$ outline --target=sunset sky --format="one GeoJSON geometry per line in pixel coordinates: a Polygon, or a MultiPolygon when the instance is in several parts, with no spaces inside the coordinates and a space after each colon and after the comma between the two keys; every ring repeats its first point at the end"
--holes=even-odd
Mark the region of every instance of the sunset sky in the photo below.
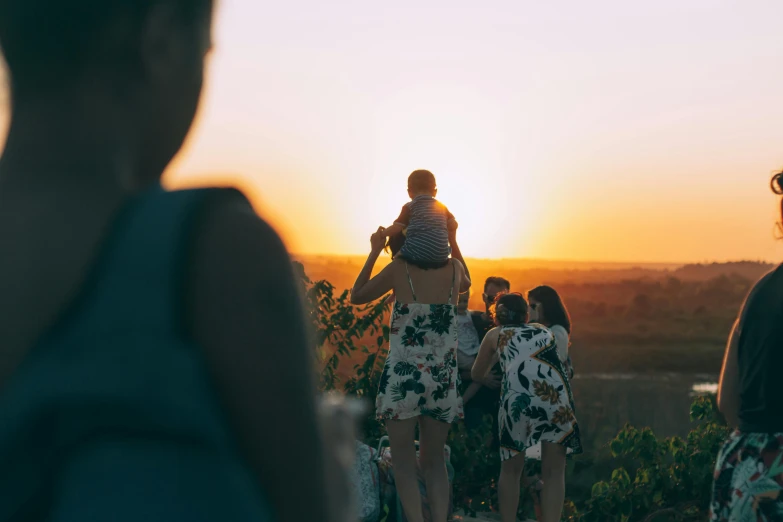
{"type": "Polygon", "coordinates": [[[415,168],[431,169],[439,181],[439,197],[460,220],[459,241],[466,257],[528,257],[585,260],[670,262],[783,258],[783,243],[775,240],[777,201],[768,189],[769,176],[783,165],[783,1],[658,0],[652,3],[617,0],[547,2],[496,0],[491,2],[398,0],[394,2],[220,0],[209,80],[198,125],[185,152],[171,170],[169,181],[175,186],[215,182],[241,182],[265,216],[275,224],[294,253],[361,254],[367,252],[369,234],[379,225],[389,225],[407,200],[406,177],[415,168]]]}

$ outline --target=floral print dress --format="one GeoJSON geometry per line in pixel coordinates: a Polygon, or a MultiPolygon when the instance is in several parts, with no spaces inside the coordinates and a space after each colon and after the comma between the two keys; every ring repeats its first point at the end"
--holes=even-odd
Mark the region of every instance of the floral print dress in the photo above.
{"type": "Polygon", "coordinates": [[[408,279],[415,302],[406,304],[395,302],[391,320],[390,347],[381,378],[376,403],[376,416],[382,420],[403,420],[424,415],[449,424],[463,417],[463,405],[458,389],[456,305],[452,304],[454,280],[456,273],[455,267],[448,304],[426,304],[417,302],[415,291],[409,273],[408,279]]]}
{"type": "Polygon", "coordinates": [[[577,454],[582,452],[579,429],[574,412],[574,403],[569,381],[557,352],[554,335],[549,329],[538,325],[502,326],[498,338],[498,352],[503,375],[499,420],[501,459],[506,460],[524,452],[528,448],[541,442],[557,443],[566,446],[568,453],[577,454]]]}
{"type": "Polygon", "coordinates": [[[710,509],[710,520],[717,522],[783,522],[783,433],[743,433],[737,430],[730,438],[718,456],[714,478],[713,494],[710,509]]]}

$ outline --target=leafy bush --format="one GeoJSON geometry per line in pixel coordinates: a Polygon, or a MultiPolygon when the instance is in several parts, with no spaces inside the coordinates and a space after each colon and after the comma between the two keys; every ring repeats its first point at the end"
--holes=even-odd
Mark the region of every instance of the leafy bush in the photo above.
{"type": "MultiPolygon", "coordinates": [[[[294,262],[294,269],[299,278],[304,299],[306,317],[314,337],[318,368],[319,387],[322,392],[341,391],[364,401],[371,409],[374,405],[385,360],[388,352],[389,328],[383,321],[389,306],[385,299],[377,303],[360,306],[351,305],[348,290],[336,296],[335,287],[325,280],[314,282],[308,278],[301,264],[294,262]],[[343,382],[338,373],[341,359],[353,359],[358,352],[364,356],[363,362],[354,365],[352,375],[343,382]],[[370,346],[365,342],[369,336],[375,343],[370,346]]],[[[385,433],[383,425],[375,419],[374,410],[364,420],[361,427],[368,444],[375,445],[385,433]]]]}
{"type": "Polygon", "coordinates": [[[598,482],[593,486],[591,496],[580,510],[573,509],[567,520],[577,522],[692,521],[707,520],[713,477],[713,472],[717,454],[729,434],[728,429],[717,414],[712,397],[698,397],[692,405],[690,418],[701,423],[688,434],[686,440],[676,437],[659,440],[648,427],[641,430],[627,425],[610,444],[613,457],[624,460],[626,465],[615,469],[610,479],[598,482]]]}

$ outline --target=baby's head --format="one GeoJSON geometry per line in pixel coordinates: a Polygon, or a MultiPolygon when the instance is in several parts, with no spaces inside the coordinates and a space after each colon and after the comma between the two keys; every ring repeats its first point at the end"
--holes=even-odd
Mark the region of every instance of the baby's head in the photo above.
{"type": "Polygon", "coordinates": [[[434,175],[429,170],[416,170],[408,177],[408,192],[410,197],[412,198],[423,195],[435,197],[437,193],[436,181],[434,175]]]}

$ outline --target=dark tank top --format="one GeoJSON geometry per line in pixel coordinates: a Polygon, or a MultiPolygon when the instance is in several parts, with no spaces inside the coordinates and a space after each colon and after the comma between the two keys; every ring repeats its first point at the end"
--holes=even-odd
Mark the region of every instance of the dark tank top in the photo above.
{"type": "Polygon", "coordinates": [[[783,264],[761,280],[748,299],[741,328],[738,351],[739,390],[740,394],[739,415],[741,431],[748,433],[783,433],[783,264]]]}
{"type": "Polygon", "coordinates": [[[0,394],[0,522],[42,521],[77,522],[108,520],[115,522],[261,522],[273,520],[267,501],[238,448],[213,383],[206,359],[182,326],[182,288],[193,221],[210,190],[167,192],[157,185],[131,202],[117,222],[80,296],[58,322],[32,349],[0,394]]]}

